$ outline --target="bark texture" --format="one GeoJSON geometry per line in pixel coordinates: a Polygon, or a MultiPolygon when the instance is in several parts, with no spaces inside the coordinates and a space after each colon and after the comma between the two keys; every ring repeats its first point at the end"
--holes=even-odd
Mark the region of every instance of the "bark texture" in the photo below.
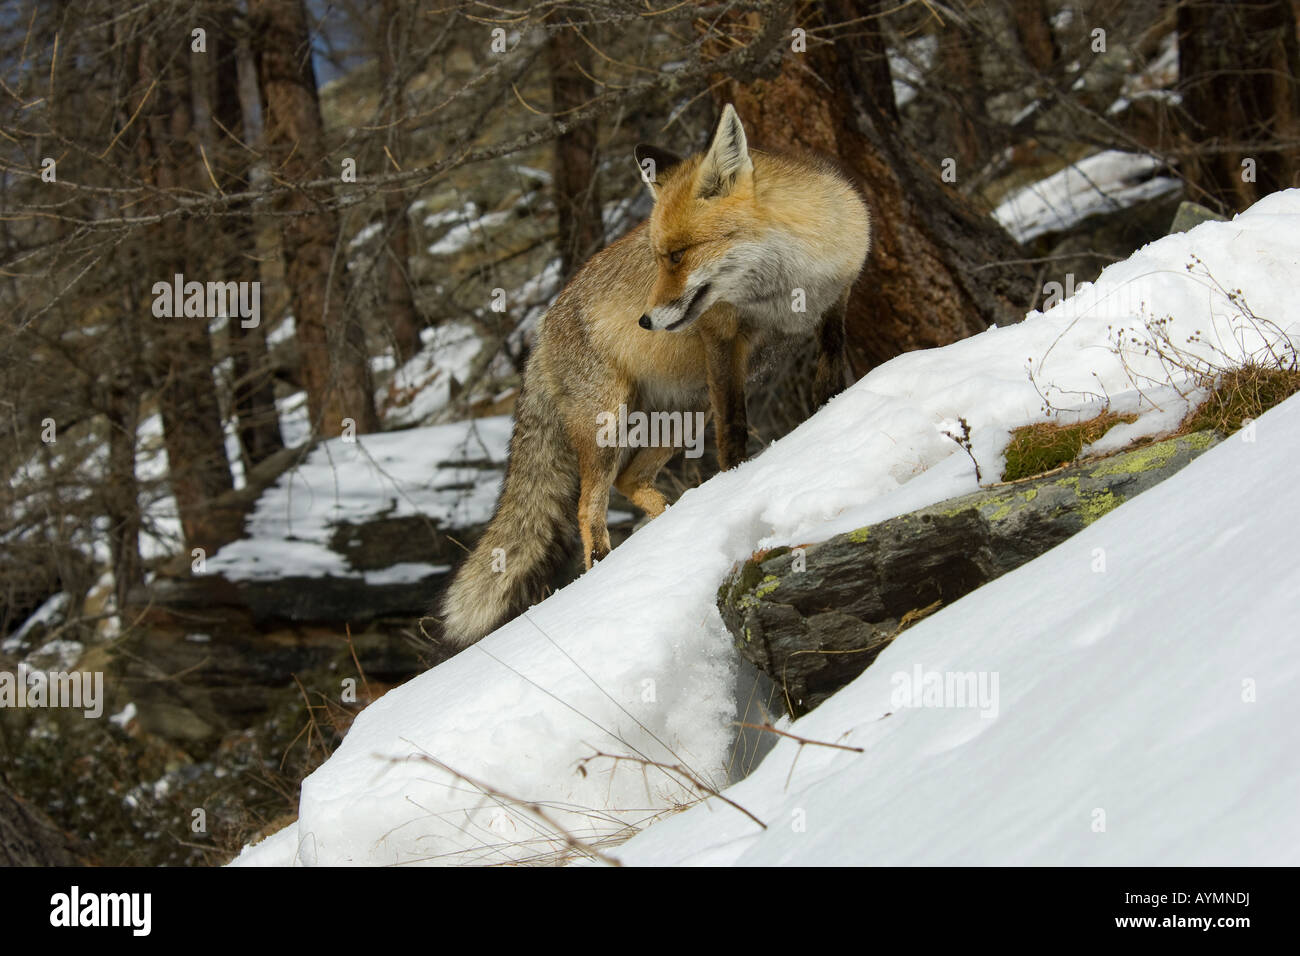
{"type": "Polygon", "coordinates": [[[345,307],[344,256],[337,255],[339,227],[329,188],[301,185],[341,174],[328,163],[305,8],[302,0],[248,0],[251,33],[264,104],[265,143],[275,180],[298,186],[276,197],[276,211],[281,217],[282,251],[312,423],[316,434],[326,437],[341,435],[348,419],[354,420],[356,433],[376,431],[378,424],[362,325],[345,307]]]}
{"type": "Polygon", "coordinates": [[[1186,155],[1183,170],[1190,187],[1189,198],[1227,213],[1241,211],[1265,195],[1300,183],[1300,57],[1297,53],[1296,5],[1290,0],[1182,0],[1177,9],[1182,130],[1186,155]]]}
{"type": "MultiPolygon", "coordinates": [[[[1033,276],[1028,266],[1012,261],[1021,258],[1020,247],[992,219],[960,194],[956,183],[943,183],[938,170],[942,158],[916,154],[900,139],[883,37],[862,17],[884,9],[880,3],[854,4],[840,0],[828,0],[814,8],[823,23],[854,23],[831,43],[809,32],[807,53],[785,52],[775,73],[752,81],[722,77],[715,92],[718,103],[733,102],[756,148],[810,152],[834,157],[862,188],[873,216],[873,250],[849,303],[846,325],[850,360],[857,375],[905,351],[945,345],[996,324],[1003,325],[1020,320],[1033,298],[1033,276]]],[[[816,21],[800,19],[806,29],[816,21]]]]}

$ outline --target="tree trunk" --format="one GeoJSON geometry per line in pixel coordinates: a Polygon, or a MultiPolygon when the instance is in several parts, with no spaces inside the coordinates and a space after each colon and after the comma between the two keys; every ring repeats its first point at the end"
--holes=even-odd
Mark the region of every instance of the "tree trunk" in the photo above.
{"type": "MultiPolygon", "coordinates": [[[[105,480],[101,491],[115,591],[115,607],[120,619],[129,591],[143,583],[139,540],[141,525],[140,492],[136,466],[140,405],[144,382],[140,317],[151,315],[149,303],[140,286],[141,276],[126,283],[112,318],[113,330],[105,340],[107,361],[99,404],[106,415],[108,448],[105,480]]],[[[127,63],[139,66],[139,51],[127,40],[128,25],[119,22],[112,34],[112,41],[127,51],[127,63]]],[[[139,80],[128,71],[119,79],[122,103],[130,99],[125,95],[139,80]]],[[[128,121],[129,109],[115,118],[115,128],[128,121]]],[[[129,254],[118,261],[133,262],[129,254]]],[[[127,274],[138,271],[126,265],[127,274]]]]}
{"type": "MultiPolygon", "coordinates": [[[[359,319],[345,308],[344,256],[334,256],[339,243],[338,221],[329,188],[297,189],[278,195],[275,206],[281,218],[282,250],[314,433],[327,437],[342,434],[347,419],[354,421],[357,434],[378,430],[364,331],[359,319]]],[[[290,185],[339,175],[339,170],[328,166],[304,0],[249,0],[250,25],[264,105],[266,151],[276,178],[290,185]]]]}
{"type": "Polygon", "coordinates": [[[1053,33],[1045,0],[1012,0],[1011,9],[1013,26],[1019,43],[1028,63],[1036,72],[1045,77],[1051,74],[1061,54],[1053,33]]]}
{"type": "MultiPolygon", "coordinates": [[[[598,149],[596,119],[591,119],[576,124],[557,138],[555,145],[552,190],[557,212],[557,245],[561,258],[562,281],[567,282],[586,260],[604,245],[604,233],[597,173],[598,149]]],[[[552,97],[552,113],[562,121],[566,113],[587,103],[597,95],[591,78],[592,62],[591,49],[578,34],[576,27],[567,27],[551,33],[547,41],[547,57],[552,97]]]]}
{"type": "Polygon", "coordinates": [[[1185,0],[1177,8],[1182,130],[1187,155],[1182,168],[1192,192],[1191,198],[1229,213],[1242,210],[1267,194],[1300,183],[1300,150],[1294,145],[1300,137],[1300,97],[1297,90],[1300,58],[1297,54],[1296,17],[1293,0],[1185,0]]]}
{"type": "MultiPolygon", "coordinates": [[[[264,320],[249,328],[233,316],[227,324],[228,345],[234,368],[232,404],[245,474],[284,447],[266,341],[264,320]]],[[[212,111],[215,128],[212,132],[214,162],[222,189],[233,191],[249,187],[252,164],[247,151],[233,136],[248,144],[253,138],[252,123],[246,123],[239,88],[239,54],[237,41],[229,26],[231,16],[217,18],[210,33],[216,67],[212,111]]],[[[255,221],[250,208],[244,203],[223,220],[222,242],[215,266],[221,279],[242,282],[259,282],[258,264],[250,253],[257,246],[255,221]]]]}
{"type": "Polygon", "coordinates": [[[937,61],[942,72],[947,108],[940,111],[938,118],[940,141],[951,144],[959,171],[970,175],[988,159],[986,99],[978,49],[979,38],[955,15],[937,31],[937,61]]]}
{"type": "MultiPolygon", "coordinates": [[[[410,231],[407,196],[404,191],[393,189],[383,193],[386,264],[387,317],[399,368],[420,349],[420,329],[424,325],[415,306],[409,269],[410,231]]],[[[407,80],[407,50],[413,25],[401,16],[398,0],[383,0],[378,54],[382,92],[385,103],[382,116],[387,132],[387,145],[394,159],[401,155],[399,125],[402,114],[402,102],[407,80]]]]}
{"type": "Polygon", "coordinates": [[[147,314],[150,305],[144,296],[128,293],[124,298],[124,312],[117,317],[115,332],[108,343],[114,351],[105,404],[108,424],[108,450],[107,473],[103,494],[116,599],[115,607],[119,614],[126,605],[128,592],[143,583],[139,544],[141,521],[136,463],[141,377],[138,366],[140,346],[135,316],[147,314]]]}
{"type": "MultiPolygon", "coordinates": [[[[210,508],[212,500],[233,489],[220,408],[212,376],[214,361],[206,317],[154,317],[151,311],[151,372],[156,388],[168,458],[169,476],[187,548],[203,548],[209,553],[239,534],[240,528],[210,508]]],[[[188,35],[182,32],[180,41],[169,49],[156,46],[154,37],[141,41],[138,79],[141,93],[156,81],[156,87],[139,119],[144,128],[138,146],[142,178],[164,195],[154,202],[165,209],[168,194],[198,184],[198,159],[193,137],[188,35]]],[[[199,246],[193,225],[172,218],[153,227],[154,248],[162,251],[151,261],[157,270],[151,281],[168,281],[185,271],[184,249],[199,246]]]]}
{"type": "Polygon", "coordinates": [[[420,330],[424,324],[415,306],[409,264],[411,243],[407,200],[402,192],[393,191],[384,193],[384,216],[386,243],[386,278],[388,323],[399,367],[415,355],[421,347],[420,330]]]}
{"type": "Polygon", "coordinates": [[[1033,297],[1030,268],[1010,262],[1021,257],[1020,247],[992,219],[963,198],[954,183],[943,183],[932,164],[938,159],[919,156],[901,141],[893,115],[884,39],[868,16],[885,8],[878,0],[864,6],[832,0],[820,5],[823,24],[856,22],[833,42],[813,41],[811,28],[806,54],[786,53],[776,77],[743,84],[725,77],[717,89],[718,102],[733,102],[755,146],[826,154],[835,157],[864,190],[873,218],[873,249],[849,304],[846,325],[850,360],[858,375],[902,352],[945,345],[988,328],[1020,320],[1033,297]]]}

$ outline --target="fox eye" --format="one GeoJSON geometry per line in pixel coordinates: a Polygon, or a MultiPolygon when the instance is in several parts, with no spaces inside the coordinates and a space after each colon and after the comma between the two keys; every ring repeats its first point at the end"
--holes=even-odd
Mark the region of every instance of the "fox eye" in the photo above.
{"type": "Polygon", "coordinates": [[[669,252],[669,259],[672,264],[679,264],[683,257],[685,250],[684,248],[669,252]]]}

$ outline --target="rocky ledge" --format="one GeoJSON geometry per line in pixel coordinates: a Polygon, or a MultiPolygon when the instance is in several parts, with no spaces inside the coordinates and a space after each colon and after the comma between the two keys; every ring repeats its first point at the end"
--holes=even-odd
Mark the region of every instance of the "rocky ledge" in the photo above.
{"type": "Polygon", "coordinates": [[[1221,439],[1209,431],[1169,438],[1103,458],[1082,461],[1039,477],[997,485],[816,543],[759,552],[733,568],[719,590],[718,607],[743,656],[770,677],[792,715],[811,710],[869,666],[882,649],[911,624],[1054,547],[1131,498],[1167,478],[1221,439]]]}

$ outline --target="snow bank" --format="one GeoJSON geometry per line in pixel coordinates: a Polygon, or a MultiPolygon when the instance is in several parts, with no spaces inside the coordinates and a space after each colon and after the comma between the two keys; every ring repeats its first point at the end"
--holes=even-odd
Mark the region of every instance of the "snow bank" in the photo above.
{"type": "MultiPolygon", "coordinates": [[[[1160,361],[1137,346],[1112,349],[1114,329],[1172,314],[1171,333],[1192,351],[1252,352],[1267,335],[1219,289],[1245,288],[1252,311],[1293,332],[1300,331],[1300,311],[1291,294],[1300,264],[1300,189],[1271,196],[1230,223],[1210,223],[1154,243],[1043,315],[939,349],[903,355],[873,372],[761,456],[692,490],[575,583],[465,652],[383,697],[361,714],[334,756],[304,782],[296,837],[278,841],[280,863],[490,862],[541,856],[558,846],[553,823],[588,841],[651,820],[683,800],[691,788],[678,772],[592,755],[599,752],[681,767],[715,787],[728,783],[737,705],[738,662],[714,604],[718,583],[733,563],[767,544],[814,540],[976,489],[971,459],[941,432],[944,423],[963,417],[971,427],[976,457],[993,473],[1011,428],[1043,418],[1043,390],[1057,404],[1084,405],[1089,396],[1109,396],[1113,408],[1166,417],[1178,394],[1152,385],[1168,376],[1160,361]],[[538,803],[550,824],[518,804],[538,803]]],[[[1240,728],[1204,681],[1213,673],[1230,690],[1251,675],[1270,693],[1292,673],[1267,653],[1263,635],[1246,646],[1240,674],[1205,656],[1210,641],[1165,626],[1207,617],[1119,606],[1120,585],[1135,574],[1133,540],[1155,540],[1156,516],[1118,533],[1134,506],[1125,505],[1101,528],[1115,554],[1107,574],[1063,573],[992,605],[980,590],[908,635],[889,660],[910,647],[928,668],[976,666],[1007,674],[1000,719],[980,725],[968,712],[924,711],[889,718],[854,742],[886,743],[869,786],[842,773],[800,837],[833,842],[829,802],[878,806],[872,787],[900,796],[883,778],[895,767],[927,776],[916,819],[932,819],[945,787],[964,794],[996,787],[1001,762],[1030,747],[1015,775],[1037,783],[1015,816],[985,799],[964,818],[968,840],[951,827],[931,837],[912,830],[878,855],[976,860],[997,839],[1026,858],[1078,849],[1064,835],[1075,822],[1044,795],[1056,778],[1034,769],[1049,754],[1059,769],[1084,739],[1092,757],[1111,746],[1122,769],[1152,777],[1139,789],[1168,799],[1171,819],[1207,785],[1235,795],[1243,781],[1188,776],[1185,761],[1165,760],[1171,733],[1223,735],[1223,748],[1240,728]],[[1005,623],[976,655],[973,636],[946,629],[967,603],[1005,623]],[[1137,688],[1122,672],[1117,643],[1155,702],[1127,703],[1104,696],[1109,687],[1137,688]],[[1182,689],[1180,716],[1204,713],[1177,732],[1146,725],[1182,689]],[[1062,633],[1063,607],[1091,616],[1062,633]],[[977,812],[1003,835],[970,833],[977,812]],[[1147,739],[1161,743],[1139,767],[1134,756],[1147,739]],[[1080,683],[1079,694],[1061,698],[1062,674],[1080,683]],[[1184,639],[1194,663],[1172,665],[1184,639]],[[1108,652],[1092,659],[1083,651],[1092,644],[1108,652]]],[[[752,844],[752,832],[718,811],[700,810],[665,822],[623,851],[630,860],[685,859],[690,850],[659,834],[688,832],[705,859],[736,858],[752,844]],[[731,851],[700,835],[702,817],[743,844],[731,851]]],[[[803,721],[840,720],[807,735],[830,739],[880,718],[882,667],[878,661],[866,678],[872,695],[841,694],[803,721]]],[[[759,774],[736,789],[775,821],[765,840],[788,840],[784,809],[762,786],[789,771],[790,751],[783,745],[768,758],[759,774]]],[[[1080,814],[1109,806],[1118,826],[1131,827],[1134,793],[1088,789],[1086,764],[1060,782],[1080,814]]],[[[800,756],[799,795],[846,764],[833,751],[810,747],[800,756]]],[[[1289,580],[1267,549],[1252,548],[1253,579],[1289,580]]],[[[1277,788],[1258,784],[1246,814],[1273,810],[1277,788]]],[[[764,860],[792,851],[788,842],[753,844],[764,860]]],[[[1231,523],[1198,546],[1228,547],[1231,523]]],[[[1204,853],[1227,851],[1230,836],[1206,838],[1204,853]]],[[[1234,464],[1232,474],[1253,486],[1263,475],[1234,464]]],[[[1199,583],[1185,596],[1195,606],[1208,597],[1199,583]]],[[[1171,839],[1172,821],[1154,829],[1151,839],[1171,839]]],[[[1259,769],[1242,753],[1233,770],[1259,769]]],[[[1241,614],[1244,592],[1223,604],[1241,614]]],[[[1243,453],[1235,443],[1211,461],[1243,453]]],[[[1191,551],[1171,543],[1169,553],[1187,559],[1191,551]]],[[[1251,623],[1278,622],[1257,609],[1251,623]]],[[[1185,565],[1161,563],[1166,575],[1185,565]]],[[[1270,744],[1260,760],[1279,757],[1270,744]]]]}
{"type": "Polygon", "coordinates": [[[1018,191],[994,209],[994,217],[1020,242],[1026,242],[1046,233],[1068,229],[1091,215],[1114,211],[1171,193],[1181,188],[1181,182],[1173,177],[1154,175],[1163,164],[1152,156],[1108,150],[1089,156],[1044,179],[1018,191]]]}
{"type": "Polygon", "coordinates": [[[1155,488],[1099,520],[1059,547],[926,619],[885,650],[861,677],[788,729],[805,738],[859,747],[861,754],[782,740],[755,773],[726,794],[767,824],[765,831],[721,801],[711,800],[650,829],[613,853],[629,864],[844,865],[1295,865],[1300,862],[1300,761],[1295,738],[1300,722],[1300,655],[1294,642],[1300,571],[1290,530],[1300,525],[1294,475],[1300,472],[1300,397],[1294,397],[1155,488]],[[908,706],[905,695],[920,675],[977,675],[994,700],[959,706],[936,695],[933,706],[908,706]]]}

